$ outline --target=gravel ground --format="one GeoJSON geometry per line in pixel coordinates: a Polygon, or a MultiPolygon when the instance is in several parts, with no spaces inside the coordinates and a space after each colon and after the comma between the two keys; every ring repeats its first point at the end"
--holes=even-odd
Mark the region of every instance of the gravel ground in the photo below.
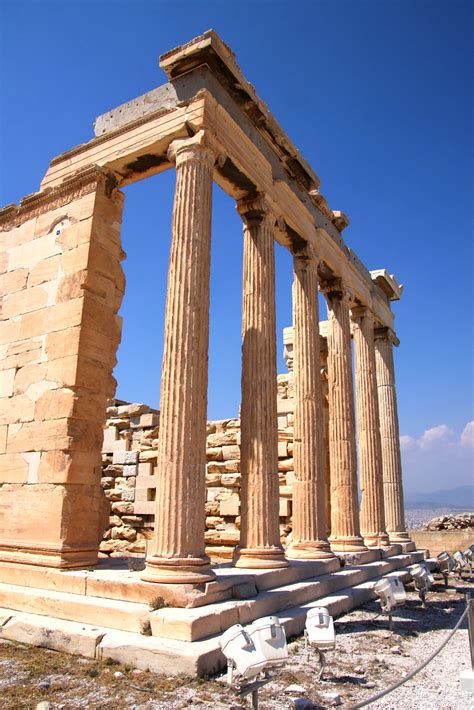
{"type": "MultiPolygon", "coordinates": [[[[474,576],[471,582],[452,580],[447,591],[440,580],[428,595],[428,609],[422,610],[414,589],[408,587],[407,603],[396,610],[393,634],[389,634],[385,617],[376,618],[380,607],[373,601],[335,621],[337,646],[335,651],[327,654],[327,665],[324,680],[319,682],[316,654],[306,651],[302,637],[289,640],[289,663],[259,693],[261,710],[284,710],[291,708],[322,710],[338,703],[340,708],[347,709],[398,681],[432,653],[455,625],[465,608],[464,593],[474,589],[474,576]]],[[[104,662],[97,662],[47,650],[0,641],[0,709],[36,708],[40,702],[51,704],[41,707],[45,710],[74,710],[78,708],[113,710],[176,710],[183,708],[227,710],[250,707],[250,700],[240,698],[237,692],[226,685],[224,674],[208,679],[165,677],[104,662]]],[[[467,626],[465,622],[443,651],[422,671],[400,688],[369,707],[398,710],[474,710],[474,696],[460,690],[459,673],[470,664],[467,626]]]]}

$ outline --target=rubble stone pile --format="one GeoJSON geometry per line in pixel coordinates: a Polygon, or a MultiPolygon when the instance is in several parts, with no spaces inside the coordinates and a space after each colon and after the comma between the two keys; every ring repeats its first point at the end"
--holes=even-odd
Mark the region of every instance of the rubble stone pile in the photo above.
{"type": "Polygon", "coordinates": [[[472,528],[474,528],[474,512],[469,513],[456,514],[449,514],[436,517],[430,520],[426,525],[426,529],[430,531],[453,530],[472,528]]]}

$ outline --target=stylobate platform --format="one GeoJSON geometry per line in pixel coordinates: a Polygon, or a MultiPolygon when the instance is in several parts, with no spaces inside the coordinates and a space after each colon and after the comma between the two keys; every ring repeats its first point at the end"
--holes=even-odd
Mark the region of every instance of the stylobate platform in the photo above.
{"type": "Polygon", "coordinates": [[[246,624],[258,618],[272,614],[279,616],[290,636],[303,632],[307,610],[313,606],[324,605],[335,616],[346,612],[373,597],[372,587],[375,581],[386,574],[397,574],[404,582],[410,578],[408,566],[427,557],[426,551],[403,552],[398,545],[395,550],[370,550],[370,559],[362,564],[340,564],[339,559],[315,561],[300,560],[291,562],[288,568],[271,570],[242,570],[225,565],[217,567],[215,581],[194,589],[178,585],[158,585],[141,582],[138,571],[129,571],[124,561],[104,564],[93,570],[61,571],[6,565],[0,566],[0,637],[97,658],[110,658],[140,668],[168,674],[190,673],[209,674],[226,666],[218,644],[221,633],[236,623],[246,624]],[[173,595],[180,606],[169,606],[173,595]]]}

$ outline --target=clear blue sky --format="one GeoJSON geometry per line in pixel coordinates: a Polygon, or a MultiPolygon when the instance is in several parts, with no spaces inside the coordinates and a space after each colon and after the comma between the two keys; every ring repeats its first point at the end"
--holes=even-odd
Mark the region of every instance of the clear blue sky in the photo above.
{"type": "MultiPolygon", "coordinates": [[[[166,81],[157,63],[159,54],[213,27],[232,48],[244,73],[321,178],[323,192],[333,208],[345,210],[352,223],[343,236],[369,268],[386,268],[406,285],[402,301],[394,306],[401,345],[396,354],[401,431],[404,436],[407,488],[420,488],[425,482],[437,489],[472,481],[472,449],[468,447],[469,430],[459,442],[466,424],[473,419],[473,269],[472,224],[473,172],[472,91],[473,3],[468,1],[375,0],[187,2],[0,0],[1,120],[0,129],[1,205],[15,201],[36,190],[52,156],[92,138],[94,117],[166,81]]],[[[162,331],[174,174],[170,172],[127,188],[123,230],[128,289],[122,309],[124,328],[117,369],[118,397],[158,405],[162,331]]],[[[241,225],[231,200],[216,187],[214,205],[209,403],[209,418],[232,416],[238,411],[240,392],[241,225]]],[[[279,371],[283,371],[281,329],[291,321],[291,261],[288,253],[277,247],[277,263],[279,371]]]]}

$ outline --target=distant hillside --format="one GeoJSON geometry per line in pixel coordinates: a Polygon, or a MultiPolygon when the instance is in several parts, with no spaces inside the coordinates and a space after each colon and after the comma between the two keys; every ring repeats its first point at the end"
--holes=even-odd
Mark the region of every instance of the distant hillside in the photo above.
{"type": "Polygon", "coordinates": [[[406,492],[405,497],[405,508],[447,506],[462,509],[465,511],[474,511],[474,486],[462,486],[445,490],[414,492],[406,492]]]}

